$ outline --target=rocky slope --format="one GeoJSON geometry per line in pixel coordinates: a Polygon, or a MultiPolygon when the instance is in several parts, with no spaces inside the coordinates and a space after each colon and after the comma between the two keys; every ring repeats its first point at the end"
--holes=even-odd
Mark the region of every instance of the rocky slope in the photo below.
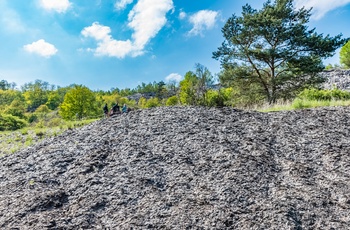
{"type": "Polygon", "coordinates": [[[0,229],[199,229],[350,229],[350,140],[350,108],[332,108],[272,113],[262,113],[236,110],[228,108],[217,109],[213,108],[174,107],[129,112],[129,114],[99,121],[79,129],[69,131],[61,135],[44,141],[30,148],[0,159],[0,229]]]}
{"type": "Polygon", "coordinates": [[[323,88],[328,89],[332,89],[335,87],[339,88],[338,89],[350,91],[350,70],[332,69],[334,70],[325,71],[320,74],[327,79],[323,86],[323,88]]]}

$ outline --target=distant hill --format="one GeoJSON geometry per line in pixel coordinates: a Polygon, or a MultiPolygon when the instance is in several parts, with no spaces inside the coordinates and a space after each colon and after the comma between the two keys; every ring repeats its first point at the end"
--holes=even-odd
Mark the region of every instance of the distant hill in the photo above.
{"type": "Polygon", "coordinates": [[[98,121],[82,128],[71,130],[27,149],[0,159],[0,229],[197,229],[349,229],[350,223],[349,211],[350,207],[350,108],[329,108],[270,113],[262,113],[223,108],[179,107],[168,107],[134,111],[128,114],[98,121]]]}

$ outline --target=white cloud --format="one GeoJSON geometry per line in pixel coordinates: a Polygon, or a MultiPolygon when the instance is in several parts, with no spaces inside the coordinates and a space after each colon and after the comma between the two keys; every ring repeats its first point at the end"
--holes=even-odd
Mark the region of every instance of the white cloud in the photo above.
{"type": "Polygon", "coordinates": [[[93,26],[86,27],[83,29],[81,33],[86,37],[91,37],[98,41],[102,40],[100,41],[111,39],[111,34],[110,36],[111,31],[110,27],[101,25],[97,22],[95,22],[91,25],[93,26]]]}
{"type": "Polygon", "coordinates": [[[56,54],[58,51],[55,47],[55,46],[49,43],[45,42],[45,40],[41,39],[37,41],[30,44],[26,45],[23,47],[26,51],[30,53],[34,53],[44,57],[48,58],[56,54]]]}
{"type": "Polygon", "coordinates": [[[172,0],[139,0],[130,12],[128,18],[129,22],[128,24],[129,28],[133,29],[132,40],[120,41],[115,39],[110,35],[111,31],[110,27],[101,25],[97,22],[94,22],[91,26],[84,28],[81,32],[83,36],[93,38],[98,42],[97,47],[94,51],[96,56],[108,56],[120,58],[123,58],[128,55],[133,57],[141,55],[144,53],[144,49],[148,42],[154,37],[155,37],[160,30],[167,22],[166,13],[173,8],[173,4],[172,0]]]}
{"type": "Polygon", "coordinates": [[[132,10],[129,14],[129,22],[128,26],[134,30],[132,37],[134,40],[134,45],[141,51],[143,50],[145,45],[149,42],[149,40],[156,36],[156,35],[167,22],[166,13],[172,9],[173,9],[173,0],[139,0],[132,10]]]}
{"type": "Polygon", "coordinates": [[[40,4],[44,9],[49,10],[53,10],[58,12],[59,13],[65,13],[63,12],[67,11],[71,4],[69,1],[70,0],[40,0],[40,4]]]}
{"type": "Polygon", "coordinates": [[[120,41],[113,39],[111,35],[110,36],[111,31],[110,27],[101,25],[97,22],[94,22],[91,26],[84,28],[82,32],[81,32],[83,36],[88,37],[94,38],[98,42],[95,50],[89,48],[88,51],[94,51],[96,56],[106,56],[122,58],[129,54],[132,55],[131,53],[135,50],[130,40],[124,41],[120,41]]]}
{"type": "Polygon", "coordinates": [[[313,19],[317,20],[322,18],[326,13],[339,7],[341,7],[345,5],[350,3],[350,0],[331,0],[333,1],[327,0],[296,0],[295,3],[295,7],[299,9],[300,8],[304,6],[304,7],[308,9],[312,7],[313,9],[312,14],[313,12],[312,19],[313,19]]]}
{"type": "Polygon", "coordinates": [[[182,76],[180,74],[176,73],[172,73],[165,78],[166,82],[172,82],[170,81],[180,82],[182,80],[182,76]]]}
{"type": "Polygon", "coordinates": [[[122,10],[126,8],[127,5],[132,3],[134,1],[132,0],[117,0],[115,4],[115,8],[118,10],[122,10]]]}
{"type": "Polygon", "coordinates": [[[181,11],[180,11],[179,15],[179,19],[182,20],[186,18],[187,14],[185,12],[181,11]]]}
{"type": "Polygon", "coordinates": [[[188,34],[191,35],[195,36],[196,35],[202,35],[202,33],[205,29],[206,30],[210,29],[214,27],[218,16],[218,12],[209,10],[202,10],[190,16],[189,20],[193,27],[189,32],[188,34]]]}

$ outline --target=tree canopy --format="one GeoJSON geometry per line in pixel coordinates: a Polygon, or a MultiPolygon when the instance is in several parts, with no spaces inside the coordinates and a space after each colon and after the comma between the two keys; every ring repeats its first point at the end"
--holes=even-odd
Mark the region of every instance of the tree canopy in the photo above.
{"type": "Polygon", "coordinates": [[[311,15],[311,9],[302,8],[297,10],[293,5],[293,0],[277,0],[273,2],[267,1],[261,10],[254,9],[248,4],[242,8],[242,16],[238,16],[234,15],[229,18],[222,30],[224,41],[217,51],[212,54],[215,59],[220,60],[225,73],[221,80],[223,84],[230,82],[234,84],[237,81],[246,85],[254,85],[257,93],[261,93],[271,104],[279,98],[287,98],[292,97],[306,87],[314,86],[324,81],[318,74],[324,68],[322,64],[322,58],[327,58],[333,56],[336,49],[342,46],[345,42],[341,34],[333,37],[316,33],[315,29],[309,29],[307,24],[311,15]]]}
{"type": "Polygon", "coordinates": [[[189,105],[206,105],[206,98],[208,89],[212,86],[213,82],[213,77],[209,70],[203,65],[197,63],[195,66],[196,70],[194,74],[191,70],[185,74],[184,79],[180,83],[180,100],[182,104],[189,105]]]}
{"type": "Polygon", "coordinates": [[[65,94],[64,100],[60,107],[60,115],[65,119],[73,119],[77,118],[80,119],[84,117],[90,116],[94,116],[96,113],[98,109],[96,105],[96,98],[93,92],[88,88],[84,86],[80,85],[77,85],[65,94]]]}
{"type": "Polygon", "coordinates": [[[346,68],[350,68],[350,40],[341,48],[340,53],[340,63],[344,65],[346,68]]]}

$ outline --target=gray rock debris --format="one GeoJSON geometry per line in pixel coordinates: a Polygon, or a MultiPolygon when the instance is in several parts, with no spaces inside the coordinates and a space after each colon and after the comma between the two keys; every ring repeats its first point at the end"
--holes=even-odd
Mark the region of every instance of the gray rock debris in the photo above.
{"type": "Polygon", "coordinates": [[[223,108],[172,107],[138,111],[99,121],[76,130],[71,130],[20,152],[0,159],[0,229],[145,229],[149,228],[168,229],[349,229],[350,223],[350,140],[350,108],[329,108],[273,113],[262,113],[223,108]]]}
{"type": "Polygon", "coordinates": [[[335,87],[339,88],[338,89],[350,91],[350,70],[345,70],[333,69],[335,70],[325,71],[320,74],[327,79],[323,86],[326,89],[332,89],[335,87]]]}

